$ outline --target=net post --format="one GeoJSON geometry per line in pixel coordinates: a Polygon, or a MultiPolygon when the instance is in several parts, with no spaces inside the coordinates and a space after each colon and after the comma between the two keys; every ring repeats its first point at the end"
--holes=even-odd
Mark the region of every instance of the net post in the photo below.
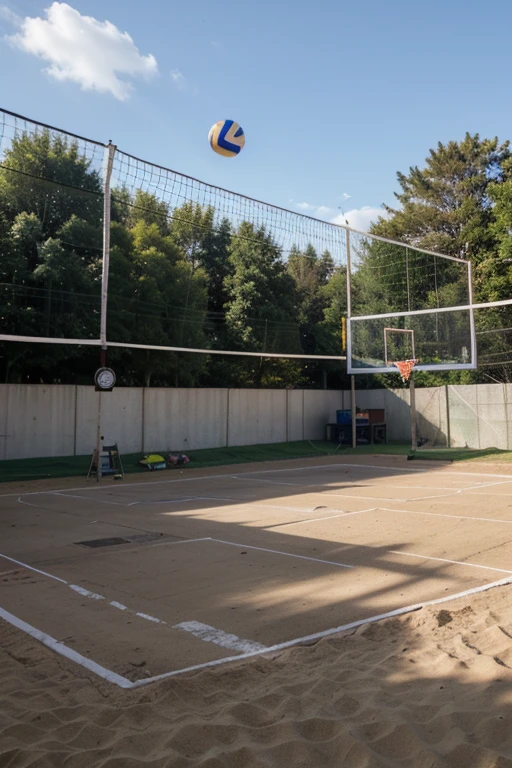
{"type": "Polygon", "coordinates": [[[101,364],[105,365],[105,353],[107,346],[106,336],[107,318],[108,289],[109,269],[110,245],[111,209],[111,190],[110,186],[116,146],[110,142],[105,148],[104,163],[104,195],[103,218],[103,238],[102,269],[101,300],[100,338],[102,350],[102,357],[101,364]]]}
{"type": "Polygon", "coordinates": [[[347,371],[350,372],[352,367],[352,350],[351,327],[351,255],[350,232],[348,228],[345,230],[346,238],[347,266],[346,269],[346,295],[347,307],[346,330],[346,349],[345,353],[347,362],[347,371]]]}
{"type": "MultiPolygon", "coordinates": [[[[446,447],[451,448],[451,434],[450,415],[449,392],[449,385],[446,383],[444,388],[445,394],[446,417],[447,433],[446,439],[447,445],[446,447]]],[[[508,425],[508,421],[506,421],[507,427],[508,425]]]]}
{"type": "MultiPolygon", "coordinates": [[[[101,291],[100,343],[101,341],[100,365],[105,367],[107,343],[106,337],[107,317],[110,240],[111,214],[111,193],[110,186],[116,146],[111,142],[105,147],[104,162],[104,191],[103,224],[102,276],[101,291]]],[[[96,450],[97,457],[96,478],[98,483],[101,476],[101,416],[102,392],[98,391],[98,398],[96,450]]]]}
{"type": "Polygon", "coordinates": [[[97,424],[96,447],[96,481],[99,482],[101,475],[101,461],[100,457],[101,453],[101,414],[102,396],[102,392],[98,390],[98,403],[97,424]]]}
{"type": "Polygon", "coordinates": [[[355,376],[351,374],[351,414],[352,436],[352,448],[356,448],[357,442],[356,417],[356,401],[355,380],[355,376]]]}
{"type": "MultiPolygon", "coordinates": [[[[351,351],[352,347],[351,336],[351,255],[350,232],[347,221],[346,237],[347,259],[347,272],[346,276],[347,296],[347,312],[346,335],[346,341],[347,345],[346,352],[346,357],[348,365],[348,370],[351,370],[352,355],[351,351]]],[[[355,382],[355,377],[352,373],[351,378],[351,415],[352,437],[352,448],[356,448],[357,442],[356,419],[356,405],[355,382]]]]}
{"type": "Polygon", "coordinates": [[[415,389],[414,379],[414,375],[412,375],[410,381],[410,386],[409,390],[410,394],[410,408],[411,430],[411,436],[412,450],[416,452],[417,446],[417,435],[416,412],[415,389]]]}
{"type": "Polygon", "coordinates": [[[477,347],[475,323],[474,319],[473,298],[472,275],[472,270],[471,261],[468,260],[468,280],[469,300],[470,310],[469,308],[470,320],[471,355],[471,361],[476,369],[477,357],[477,347]]]}

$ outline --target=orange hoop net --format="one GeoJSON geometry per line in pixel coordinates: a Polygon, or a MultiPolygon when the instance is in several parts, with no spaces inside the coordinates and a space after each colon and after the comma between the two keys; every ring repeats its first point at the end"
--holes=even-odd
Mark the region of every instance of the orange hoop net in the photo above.
{"type": "Polygon", "coordinates": [[[415,359],[410,360],[394,362],[393,361],[393,365],[397,367],[403,382],[406,383],[409,379],[411,375],[413,369],[418,361],[415,359]]]}

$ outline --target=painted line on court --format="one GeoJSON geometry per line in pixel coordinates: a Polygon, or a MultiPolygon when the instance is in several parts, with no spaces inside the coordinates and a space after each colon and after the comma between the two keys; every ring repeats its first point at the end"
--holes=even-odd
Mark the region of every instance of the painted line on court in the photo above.
{"type": "Polygon", "coordinates": [[[72,584],[67,585],[73,590],[79,594],[85,597],[96,600],[105,600],[104,596],[97,593],[92,592],[82,587],[72,584]]]}
{"type": "Polygon", "coordinates": [[[111,606],[123,611],[128,610],[127,606],[124,605],[116,601],[110,601],[109,603],[111,606]]]}
{"type": "MultiPolygon", "coordinates": [[[[474,493],[479,490],[488,488],[499,485],[504,485],[512,483],[512,477],[510,480],[488,483],[481,483],[463,488],[455,489],[445,489],[448,491],[440,494],[434,493],[417,497],[418,496],[396,497],[390,496],[384,497],[391,501],[404,502],[427,501],[433,499],[446,499],[455,496],[467,493],[474,493]]],[[[370,499],[381,500],[383,495],[361,495],[346,493],[341,494],[337,493],[332,493],[326,490],[324,495],[345,498],[370,499]]],[[[408,490],[414,491],[417,486],[397,486],[393,485],[392,488],[402,488],[408,490]]],[[[371,484],[367,488],[375,488],[378,494],[379,486],[371,484]]],[[[492,495],[493,491],[486,491],[492,495]]],[[[441,490],[437,487],[436,490],[441,490]]]]}
{"type": "Polygon", "coordinates": [[[158,547],[167,546],[171,546],[191,543],[202,542],[212,540],[208,537],[202,537],[204,538],[188,539],[177,541],[163,541],[155,543],[156,544],[151,543],[151,549],[158,547]]]}
{"type": "Polygon", "coordinates": [[[0,557],[11,562],[15,563],[20,566],[24,568],[64,584],[69,585],[69,583],[65,580],[49,573],[33,567],[21,561],[17,560],[13,558],[0,553],[0,557]]]}
{"type": "Polygon", "coordinates": [[[133,683],[131,687],[136,688],[179,675],[251,658],[268,653],[278,652],[302,644],[312,642],[331,636],[341,634],[364,625],[378,622],[386,619],[400,616],[417,611],[423,608],[436,605],[471,596],[501,586],[512,584],[512,575],[500,580],[447,596],[403,607],[378,615],[355,621],[350,623],[278,644],[268,647],[264,652],[253,652],[211,661],[186,668],[162,674],[133,683]]]}
{"type": "MultiPolygon", "coordinates": [[[[338,463],[272,469],[252,470],[245,472],[237,472],[238,477],[259,474],[268,474],[315,470],[329,470],[347,467],[363,471],[370,469],[387,473],[403,474],[407,473],[418,474],[444,474],[450,476],[477,477],[491,477],[512,480],[512,474],[478,472],[445,471],[446,463],[439,467],[416,468],[406,467],[396,468],[383,465],[367,464],[361,464],[344,462],[338,463]]],[[[159,484],[172,484],[186,482],[195,482],[206,480],[228,479],[234,475],[228,472],[224,474],[199,476],[162,480],[152,480],[129,483],[123,483],[122,489],[129,487],[152,486],[159,484]]],[[[22,494],[23,496],[40,495],[47,495],[57,493],[65,494],[71,491],[89,492],[94,491],[106,491],[104,486],[95,485],[88,487],[83,486],[46,491],[35,491],[22,494]]],[[[0,498],[18,496],[20,491],[15,493],[0,494],[0,498]]],[[[115,486],[111,486],[107,489],[112,492],[115,486]]]]}
{"type": "MultiPolygon", "coordinates": [[[[283,486],[292,487],[317,487],[323,484],[303,484],[299,483],[283,482],[265,479],[253,479],[252,482],[283,486]]],[[[241,481],[245,481],[244,475],[231,475],[232,479],[241,481]]]]}
{"type": "Polygon", "coordinates": [[[269,653],[278,652],[302,644],[316,641],[329,636],[338,635],[364,625],[408,614],[424,608],[471,596],[501,586],[512,584],[512,575],[500,580],[439,598],[410,605],[374,616],[352,622],[268,647],[263,650],[256,650],[195,665],[165,673],[143,680],[132,682],[76,652],[54,638],[30,625],[0,607],[0,617],[6,621],[45,645],[52,650],[85,668],[102,678],[124,689],[138,688],[161,680],[191,672],[219,666],[229,663],[242,661],[269,653]]]}
{"type": "Polygon", "coordinates": [[[420,499],[439,498],[439,496],[435,495],[427,497],[396,497],[388,496],[383,498],[382,494],[380,495],[362,495],[346,493],[342,494],[325,492],[323,496],[346,499],[357,499],[381,501],[386,500],[400,502],[412,502],[420,499]]]}
{"type": "Polygon", "coordinates": [[[161,624],[166,624],[168,623],[164,621],[152,616],[142,612],[136,612],[135,615],[139,617],[154,623],[161,624]]]}
{"type": "Polygon", "coordinates": [[[476,564],[465,561],[461,561],[413,553],[401,551],[388,550],[389,553],[401,556],[411,557],[426,560],[430,560],[449,564],[458,565],[504,573],[508,574],[512,574],[512,570],[503,569],[484,565],[476,564]]]}
{"type": "Polygon", "coordinates": [[[253,652],[262,652],[266,650],[266,646],[251,640],[240,638],[233,634],[230,634],[209,625],[196,621],[190,621],[177,624],[172,628],[188,632],[201,640],[242,652],[242,653],[253,652]]]}
{"type": "Polygon", "coordinates": [[[215,497],[193,496],[194,497],[181,498],[181,499],[150,501],[141,500],[130,503],[124,506],[130,507],[138,505],[146,505],[169,504],[182,503],[201,500],[226,501],[231,502],[237,502],[236,499],[229,498],[215,497]]]}
{"type": "Polygon", "coordinates": [[[284,511],[297,512],[310,513],[315,510],[310,507],[306,508],[302,507],[298,507],[288,506],[276,504],[266,504],[257,502],[247,501],[241,501],[237,502],[236,506],[241,507],[253,507],[260,508],[271,509],[275,511],[284,511]]]}
{"type": "MultiPolygon", "coordinates": [[[[87,496],[76,495],[68,493],[61,491],[49,491],[51,492],[46,492],[47,494],[57,496],[64,498],[71,498],[89,500],[87,496]]],[[[96,499],[95,502],[100,503],[117,506],[125,507],[128,505],[118,502],[109,501],[102,499],[96,499]]]]}
{"type": "Polygon", "coordinates": [[[44,632],[27,623],[0,607],[0,617],[12,625],[29,635],[60,655],[65,657],[105,680],[127,690],[133,687],[133,683],[120,675],[102,666],[90,659],[85,657],[44,632]]]}
{"type": "Polygon", "coordinates": [[[279,528],[305,524],[312,522],[316,522],[347,517],[377,510],[378,508],[372,508],[366,509],[350,512],[343,512],[339,514],[335,514],[322,517],[315,517],[304,520],[296,521],[285,523],[281,523],[276,526],[268,526],[269,529],[279,527],[279,528]]]}
{"type": "Polygon", "coordinates": [[[251,545],[241,544],[225,540],[222,540],[215,538],[208,539],[213,542],[236,547],[243,549],[249,549],[299,559],[342,568],[349,569],[355,568],[356,566],[311,557],[307,556],[290,553],[251,545]]]}
{"type": "MultiPolygon", "coordinates": [[[[203,641],[218,645],[242,652],[263,650],[267,647],[253,641],[241,638],[197,621],[183,622],[176,625],[169,625],[166,621],[143,612],[138,612],[114,600],[115,601],[107,601],[108,605],[122,611],[126,611],[142,619],[155,624],[164,625],[172,629],[189,632],[203,641]]],[[[25,563],[0,554],[0,556],[23,567],[64,584],[81,596],[98,601],[108,600],[102,595],[91,591],[78,585],[70,584],[66,581],[47,572],[35,569],[25,563]]],[[[211,541],[211,539],[190,540],[193,541],[211,541]]]]}
{"type": "MultiPolygon", "coordinates": [[[[487,489],[496,486],[510,484],[512,481],[512,480],[502,480],[497,482],[487,483],[480,483],[464,488],[454,489],[447,493],[435,495],[429,495],[417,497],[411,497],[405,501],[414,501],[427,500],[435,498],[448,498],[466,493],[475,494],[476,491],[483,489],[487,489]]],[[[493,491],[487,491],[487,494],[494,495],[493,491]]]]}
{"type": "MultiPolygon", "coordinates": [[[[17,500],[18,503],[38,509],[42,509],[45,508],[37,504],[33,504],[29,502],[24,500],[20,495],[17,500]]],[[[23,494],[26,495],[30,495],[28,494],[23,494]]],[[[15,495],[17,494],[13,494],[11,495],[15,495]]]]}
{"type": "Polygon", "coordinates": [[[446,513],[438,513],[416,510],[407,510],[390,508],[378,507],[379,510],[392,512],[395,513],[419,515],[439,517],[451,519],[458,519],[471,521],[486,522],[486,523],[490,522],[508,525],[512,524],[512,520],[506,520],[491,518],[478,517],[459,515],[454,515],[446,513]]]}

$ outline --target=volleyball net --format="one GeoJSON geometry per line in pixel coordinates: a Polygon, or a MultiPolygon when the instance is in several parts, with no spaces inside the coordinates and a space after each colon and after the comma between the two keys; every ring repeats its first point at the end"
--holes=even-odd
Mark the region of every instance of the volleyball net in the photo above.
{"type": "MultiPolygon", "coordinates": [[[[349,373],[396,372],[396,362],[414,357],[418,369],[468,369],[476,367],[475,309],[511,305],[512,300],[474,304],[470,262],[398,243],[233,193],[123,152],[114,145],[91,140],[0,110],[0,343],[57,345],[65,348],[55,361],[56,374],[88,350],[109,349],[112,355],[130,352],[123,365],[151,356],[153,367],[165,368],[167,357],[178,353],[326,361],[346,360],[349,373]],[[341,323],[346,317],[346,342],[341,323]]],[[[11,346],[6,365],[12,365],[17,355],[11,346]]],[[[36,355],[44,361],[48,354],[39,347],[36,355]]],[[[504,355],[503,343],[491,354],[504,355]]]]}

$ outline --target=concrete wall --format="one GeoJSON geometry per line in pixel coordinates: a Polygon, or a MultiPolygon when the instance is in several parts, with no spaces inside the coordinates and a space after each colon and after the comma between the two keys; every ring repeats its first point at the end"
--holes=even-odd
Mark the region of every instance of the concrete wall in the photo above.
{"type": "MultiPolygon", "coordinates": [[[[417,435],[433,446],[467,447],[481,449],[493,447],[512,450],[512,385],[502,384],[481,384],[477,385],[450,385],[439,387],[416,389],[417,435]]],[[[394,390],[357,391],[357,405],[361,408],[385,408],[389,440],[409,440],[411,436],[409,397],[409,388],[394,390]]]]}
{"type": "MultiPolygon", "coordinates": [[[[283,442],[306,439],[322,439],[325,435],[325,422],[335,420],[335,411],[343,406],[343,393],[339,391],[310,391],[292,390],[129,388],[120,388],[101,395],[101,431],[105,444],[117,441],[123,453],[163,450],[190,450],[214,447],[283,442]]],[[[11,385],[0,385],[0,459],[91,454],[96,442],[99,396],[92,387],[81,386],[11,385]]]]}
{"type": "MultiPolygon", "coordinates": [[[[101,396],[101,425],[105,443],[117,441],[124,453],[158,450],[183,450],[325,438],[325,423],[334,420],[336,409],[350,407],[350,392],[323,390],[176,389],[120,388],[101,396]]],[[[90,386],[4,385],[0,386],[0,459],[90,454],[95,447],[99,396],[90,386]]],[[[427,439],[430,445],[459,447],[512,449],[512,385],[487,384],[470,386],[446,386],[416,390],[417,425],[419,437],[427,439]]],[[[411,435],[409,388],[394,390],[357,390],[358,408],[385,408],[389,440],[409,441],[411,435]]]]}

